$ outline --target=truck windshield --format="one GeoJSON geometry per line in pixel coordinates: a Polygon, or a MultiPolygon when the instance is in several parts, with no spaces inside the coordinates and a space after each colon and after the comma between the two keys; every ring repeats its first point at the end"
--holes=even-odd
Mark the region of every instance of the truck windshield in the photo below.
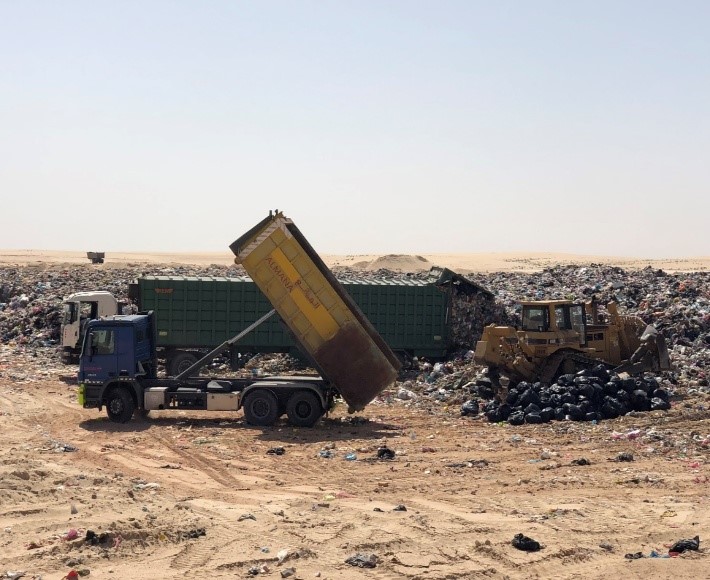
{"type": "Polygon", "coordinates": [[[570,308],[570,314],[572,329],[576,331],[579,334],[582,344],[586,343],[585,315],[583,305],[575,305],[570,308]]]}
{"type": "Polygon", "coordinates": [[[559,305],[555,307],[555,319],[558,330],[571,330],[572,328],[570,317],[570,307],[566,305],[559,305]]]}
{"type": "Polygon", "coordinates": [[[540,331],[540,332],[548,330],[548,313],[546,307],[523,306],[522,326],[523,330],[534,331],[540,331]]]}
{"type": "Polygon", "coordinates": [[[97,355],[110,355],[115,353],[114,330],[91,330],[91,344],[93,353],[97,355]]]}
{"type": "Polygon", "coordinates": [[[72,302],[68,302],[63,304],[63,324],[67,325],[72,323],[76,321],[77,317],[77,307],[76,303],[72,302]]]}

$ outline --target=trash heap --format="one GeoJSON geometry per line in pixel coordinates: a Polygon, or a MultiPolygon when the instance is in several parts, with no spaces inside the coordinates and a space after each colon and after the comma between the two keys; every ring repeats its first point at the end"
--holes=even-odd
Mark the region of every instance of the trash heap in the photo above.
{"type": "Polygon", "coordinates": [[[452,344],[460,348],[467,348],[477,342],[480,338],[486,325],[492,323],[500,325],[512,324],[514,318],[508,314],[502,304],[496,301],[493,295],[486,291],[471,292],[455,287],[452,291],[451,310],[451,322],[452,344]]]}
{"type": "MultiPolygon", "coordinates": [[[[624,314],[635,314],[661,331],[666,338],[673,371],[638,379],[649,382],[647,391],[645,399],[650,402],[656,383],[663,392],[689,395],[710,395],[710,272],[669,274],[649,268],[633,271],[606,266],[592,265],[588,266],[559,266],[536,273],[502,272],[490,274],[474,274],[469,277],[495,292],[497,304],[504,310],[503,324],[519,324],[519,302],[524,300],[563,299],[582,301],[595,297],[601,304],[615,300],[624,314]]],[[[419,360],[411,367],[402,372],[399,387],[392,396],[418,407],[460,408],[467,416],[495,408],[493,389],[484,369],[473,363],[474,342],[442,362],[419,360]]],[[[619,415],[630,402],[617,393],[608,392],[604,395],[619,400],[619,415]]],[[[535,390],[564,388],[566,384],[527,386],[535,390]]],[[[584,402],[572,391],[567,404],[578,405],[584,402]]],[[[597,383],[603,387],[620,379],[611,377],[607,380],[598,377],[597,383]]],[[[591,408],[583,413],[600,413],[604,419],[603,409],[591,408]]],[[[636,395],[636,407],[648,407],[636,395]]],[[[606,414],[616,405],[609,401],[606,414]]],[[[574,407],[567,415],[578,415],[574,407]]],[[[513,421],[520,420],[519,415],[514,415],[513,421]]],[[[624,390],[632,388],[629,381],[624,390]]],[[[657,409],[665,406],[655,402],[657,409]]]]}
{"type": "MultiPolygon", "coordinates": [[[[505,421],[513,425],[546,423],[552,420],[595,421],[615,418],[633,411],[670,410],[669,392],[660,386],[655,377],[622,378],[601,366],[577,373],[560,376],[555,385],[522,382],[508,391],[504,401],[491,400],[482,408],[486,417],[491,422],[505,421]]],[[[463,414],[473,414],[474,409],[469,401],[462,408],[463,414]]]]}
{"type": "Polygon", "coordinates": [[[119,301],[126,299],[128,284],[131,280],[144,275],[197,275],[213,275],[220,276],[237,275],[234,268],[227,269],[217,266],[205,268],[181,267],[154,267],[148,270],[136,268],[98,268],[86,266],[57,267],[51,266],[0,267],[0,343],[32,348],[53,347],[59,344],[62,318],[62,302],[64,297],[75,292],[101,290],[110,291],[119,301]]]}
{"type": "MultiPolygon", "coordinates": [[[[485,370],[473,363],[473,351],[484,325],[491,322],[514,325],[519,322],[519,300],[556,299],[589,300],[593,295],[601,304],[615,299],[622,312],[637,315],[666,335],[673,370],[658,379],[665,390],[679,385],[693,392],[710,393],[710,272],[670,274],[650,268],[634,271],[599,265],[577,266],[565,264],[536,273],[504,272],[450,277],[444,290],[452,294],[451,318],[454,340],[459,348],[445,361],[415,360],[403,369],[396,394],[417,405],[459,405],[473,398],[487,399],[479,395],[476,384],[485,376],[485,370]]],[[[63,298],[71,293],[89,290],[107,290],[120,301],[125,300],[129,282],[141,276],[212,276],[229,277],[245,275],[238,266],[134,265],[119,267],[80,265],[48,265],[35,266],[0,266],[0,344],[32,351],[43,350],[41,360],[57,357],[63,298]]],[[[406,274],[382,270],[367,274],[375,277],[439,278],[443,270],[406,274]]],[[[352,274],[362,278],[364,272],[335,267],[334,272],[339,279],[352,274]]]]}

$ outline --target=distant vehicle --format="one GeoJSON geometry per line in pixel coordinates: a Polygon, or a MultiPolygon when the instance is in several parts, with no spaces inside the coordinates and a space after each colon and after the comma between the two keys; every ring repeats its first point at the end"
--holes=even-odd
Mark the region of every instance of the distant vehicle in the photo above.
{"type": "Polygon", "coordinates": [[[176,376],[164,378],[157,377],[157,327],[155,314],[120,315],[88,321],[78,373],[80,404],[86,408],[106,408],[110,420],[121,423],[129,421],[136,410],[180,409],[234,411],[243,408],[248,423],[262,426],[271,425],[284,413],[294,426],[312,426],[331,406],[336,395],[341,395],[352,411],[360,410],[395,380],[400,366],[397,358],[290,219],[278,212],[270,215],[230,246],[237,257],[273,305],[273,309],[176,376]],[[221,378],[192,376],[195,372],[265,322],[275,312],[279,313],[302,351],[321,376],[245,378],[221,378]]]}
{"type": "Polygon", "coordinates": [[[105,256],[105,252],[87,252],[87,257],[91,262],[93,264],[100,264],[104,263],[105,256]]]}
{"type": "Polygon", "coordinates": [[[595,301],[585,304],[564,300],[522,302],[522,324],[520,328],[490,325],[486,327],[475,351],[475,362],[488,366],[490,376],[495,379],[502,374],[515,381],[537,381],[548,383],[563,374],[569,374],[601,364],[620,372],[635,374],[647,371],[670,370],[670,362],[665,338],[652,326],[647,325],[637,316],[619,315],[616,303],[606,304],[606,316],[600,315],[599,306],[595,301]]]}

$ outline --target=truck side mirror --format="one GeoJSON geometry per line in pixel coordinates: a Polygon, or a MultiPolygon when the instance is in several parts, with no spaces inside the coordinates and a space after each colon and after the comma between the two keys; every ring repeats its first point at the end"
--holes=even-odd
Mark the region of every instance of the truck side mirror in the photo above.
{"type": "Polygon", "coordinates": [[[90,361],[93,356],[93,349],[94,333],[89,333],[89,334],[86,339],[86,355],[89,357],[90,361]]]}

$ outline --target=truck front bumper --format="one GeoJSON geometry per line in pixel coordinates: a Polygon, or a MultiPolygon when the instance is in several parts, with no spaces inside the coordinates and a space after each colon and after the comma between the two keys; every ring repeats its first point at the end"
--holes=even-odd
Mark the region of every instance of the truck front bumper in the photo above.
{"type": "Polygon", "coordinates": [[[97,385],[83,384],[83,383],[79,385],[78,394],[78,403],[84,408],[101,408],[101,394],[103,387],[102,385],[97,385]]]}

